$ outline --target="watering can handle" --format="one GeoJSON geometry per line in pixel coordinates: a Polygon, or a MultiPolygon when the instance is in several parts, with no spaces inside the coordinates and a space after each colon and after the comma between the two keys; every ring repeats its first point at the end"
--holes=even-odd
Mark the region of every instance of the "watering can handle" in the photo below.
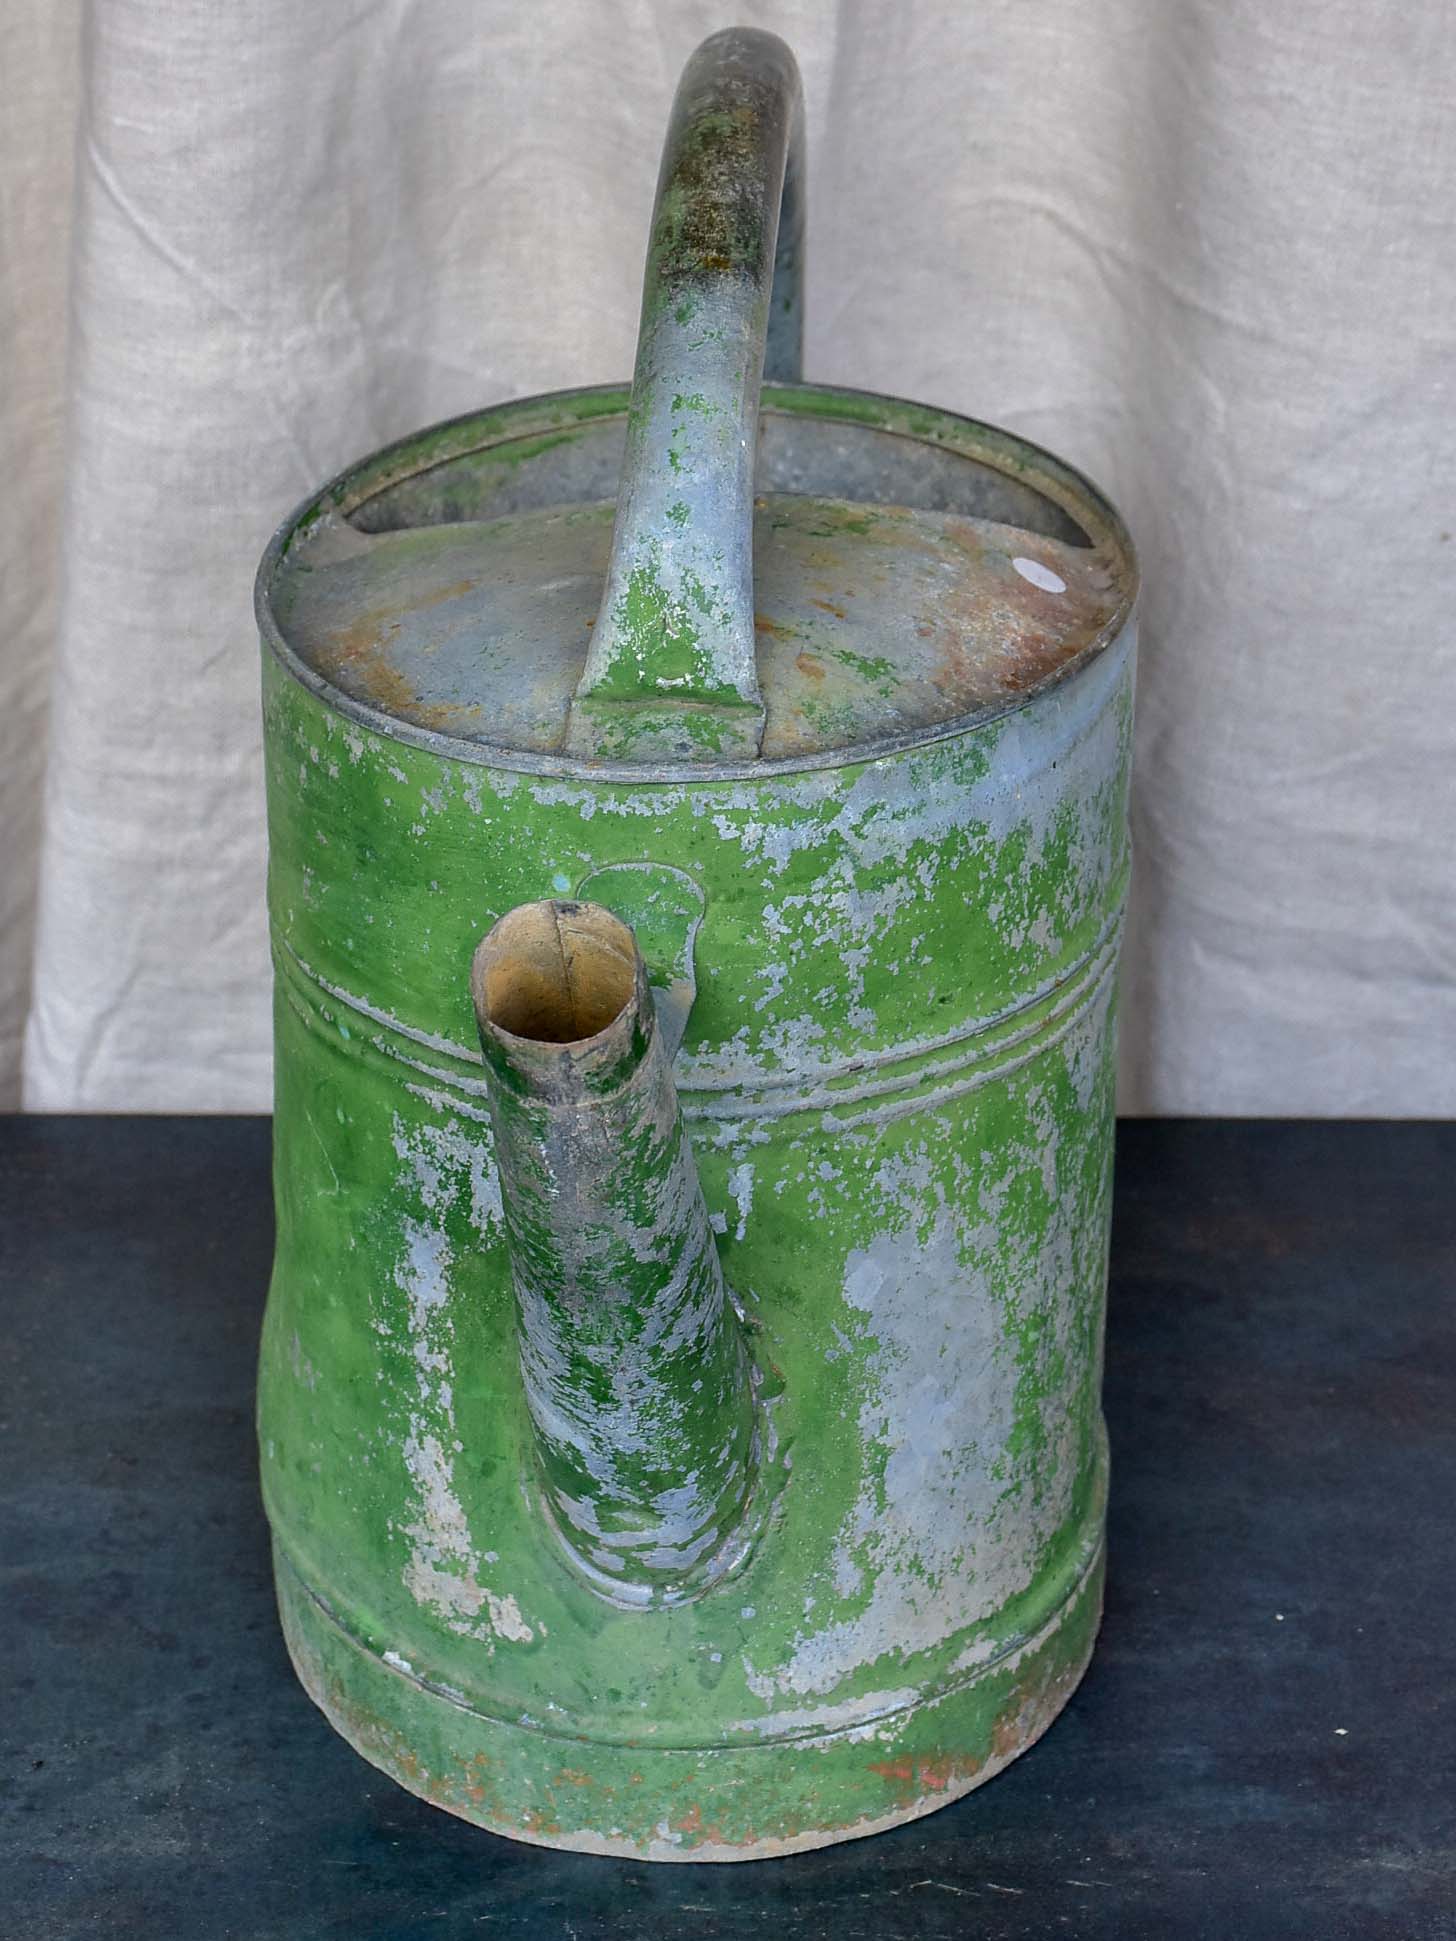
{"type": "Polygon", "coordinates": [[[765,718],[755,662],[752,542],[753,494],[761,381],[798,381],[802,346],[803,94],[793,54],[771,33],[735,28],[711,36],[692,55],[678,87],[663,153],[649,244],[625,454],[607,582],[568,724],[567,749],[580,756],[679,763],[757,756],[765,718]]]}

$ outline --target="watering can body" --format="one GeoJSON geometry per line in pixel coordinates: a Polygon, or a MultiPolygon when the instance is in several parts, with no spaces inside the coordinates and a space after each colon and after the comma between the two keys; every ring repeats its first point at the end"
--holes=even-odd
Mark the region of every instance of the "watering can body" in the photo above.
{"type": "MultiPolygon", "coordinates": [[[[622,725],[600,621],[616,573],[633,586],[615,477],[656,434],[637,394],[611,387],[500,407],[404,441],[334,480],[279,532],[260,576],[276,1011],[276,1264],[265,1324],[258,1409],[263,1480],[288,1647],[309,1693],[363,1755],[438,1805],[515,1838],[669,1860],[757,1858],[869,1832],[942,1805],[992,1775],[1051,1723],[1089,1660],[1100,1608],[1107,1459],[1099,1400],[1112,1145],[1115,960],[1127,879],[1134,566],[1117,516],[1075,472],[1017,440],[952,415],[825,387],[754,385],[758,678],[720,682],[702,711],[713,749],[671,742],[673,695],[622,725]],[[671,1137],[710,1240],[694,1242],[736,1393],[699,1434],[724,1528],[677,1550],[661,1536],[696,1477],[646,1490],[655,1533],[629,1566],[587,1484],[553,1482],[554,1417],[522,1348],[531,1272],[509,1164],[511,1097],[469,969],[483,933],[541,898],[626,925],[650,981],[658,1143],[624,1152],[616,1189],[636,1206],[633,1166],[671,1137]],[[515,629],[506,699],[481,711],[439,643],[439,618],[480,593],[459,563],[489,526],[493,638],[515,629]],[[1078,573],[1090,604],[1077,637],[1026,623],[1078,573]],[[381,542],[400,547],[399,579],[360,580],[381,542]],[[572,569],[531,576],[547,540],[572,569]],[[538,726],[497,736],[512,705],[538,726]],[[574,702],[551,657],[583,675],[574,702]],[[968,634],[992,647],[967,669],[968,634]]],[[[691,1357],[672,1360],[649,1322],[635,1334],[662,1404],[686,1420],[704,1390],[691,1357]]],[[[621,1466],[647,1433],[601,1353],[608,1456],[621,1466]]],[[[578,1185],[556,1168],[541,1203],[567,1226],[578,1185]]],[[[558,1321],[563,1354],[593,1320],[580,1305],[558,1321]]]]}

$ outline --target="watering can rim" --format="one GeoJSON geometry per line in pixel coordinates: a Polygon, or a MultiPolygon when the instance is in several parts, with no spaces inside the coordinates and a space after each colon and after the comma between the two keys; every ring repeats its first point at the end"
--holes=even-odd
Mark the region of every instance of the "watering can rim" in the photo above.
{"type": "Polygon", "coordinates": [[[333,711],[377,733],[438,756],[496,770],[587,782],[715,784],[854,767],[958,738],[986,727],[1068,685],[1090,670],[1135,615],[1142,580],[1136,550],[1124,520],[1110,496],[1082,470],[1022,434],[944,407],[860,387],[803,381],[763,386],[762,411],[827,419],[852,436],[857,430],[893,433],[1017,477],[1062,510],[1116,557],[1121,596],[1093,640],[1036,686],[954,716],[842,745],[778,756],[724,757],[713,761],[629,760],[529,749],[427,727],[353,696],[311,664],[288,640],[273,610],[273,589],[295,546],[397,483],[512,438],[627,417],[630,387],[620,382],[554,389],[505,400],[421,427],[361,455],[300,501],[278,525],[263,553],[253,586],[256,622],[265,648],[281,668],[333,711]],[[586,400],[605,407],[588,415],[562,408],[586,400]],[[846,406],[844,412],[814,410],[810,402],[846,406]],[[997,454],[1021,460],[1014,472],[997,454]],[[920,422],[919,430],[905,429],[906,419],[920,422]]]}

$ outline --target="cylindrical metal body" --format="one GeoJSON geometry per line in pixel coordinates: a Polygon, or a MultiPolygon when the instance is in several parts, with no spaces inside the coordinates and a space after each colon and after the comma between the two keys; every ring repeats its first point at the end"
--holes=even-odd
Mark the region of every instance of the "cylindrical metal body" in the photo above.
{"type": "MultiPolygon", "coordinates": [[[[845,765],[654,782],[591,777],[567,762],[503,766],[367,725],[274,651],[265,662],[271,909],[277,970],[277,1263],[265,1328],[259,1426],[289,1642],[308,1688],[360,1750],[431,1799],[503,1831],[598,1850],[687,1858],[790,1850],[929,1810],[996,1770],[1052,1718],[1088,1658],[1099,1608],[1106,1456],[1098,1404],[1113,1113],[1113,967],[1126,886],[1131,629],[1063,683],[972,731],[845,765]],[[732,1582],[679,1608],[618,1613],[583,1589],[544,1538],[468,966],[490,922],[543,889],[610,900],[606,865],[670,864],[701,886],[697,987],[677,1083],[728,1281],[745,1303],[768,1395],[773,1518],[732,1582]]],[[[485,415],[447,434],[456,452],[551,418],[561,438],[626,410],[620,391],[485,415]]],[[[345,487],[358,501],[439,450],[423,440],[370,466],[345,487]]],[[[828,416],[833,393],[801,394],[828,416]]]]}

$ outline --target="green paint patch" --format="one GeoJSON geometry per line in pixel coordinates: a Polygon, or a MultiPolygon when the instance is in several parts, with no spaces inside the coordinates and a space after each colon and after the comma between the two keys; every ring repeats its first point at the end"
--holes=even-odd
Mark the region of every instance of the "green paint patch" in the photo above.
{"type": "Polygon", "coordinates": [[[825,745],[832,747],[838,739],[847,745],[855,738],[859,717],[855,708],[847,704],[807,696],[798,702],[798,711],[812,727],[825,745]]]}
{"type": "Polygon", "coordinates": [[[701,392],[675,394],[672,400],[672,410],[675,415],[686,412],[706,418],[712,418],[722,415],[722,407],[709,399],[701,392]]]}
{"type": "Polygon", "coordinates": [[[662,584],[652,566],[644,564],[629,576],[627,587],[614,612],[618,644],[617,658],[610,673],[598,683],[595,692],[603,698],[632,699],[648,686],[695,686],[709,672],[700,649],[699,629],[680,601],[673,598],[662,584]]]}
{"type": "Polygon", "coordinates": [[[886,657],[866,656],[843,647],[836,647],[831,650],[837,660],[850,667],[877,686],[881,692],[888,692],[898,684],[898,672],[894,663],[886,657]]]}
{"type": "Polygon", "coordinates": [[[575,442],[579,434],[575,428],[537,437],[512,440],[489,448],[480,456],[492,465],[512,469],[547,452],[575,442]]]}

